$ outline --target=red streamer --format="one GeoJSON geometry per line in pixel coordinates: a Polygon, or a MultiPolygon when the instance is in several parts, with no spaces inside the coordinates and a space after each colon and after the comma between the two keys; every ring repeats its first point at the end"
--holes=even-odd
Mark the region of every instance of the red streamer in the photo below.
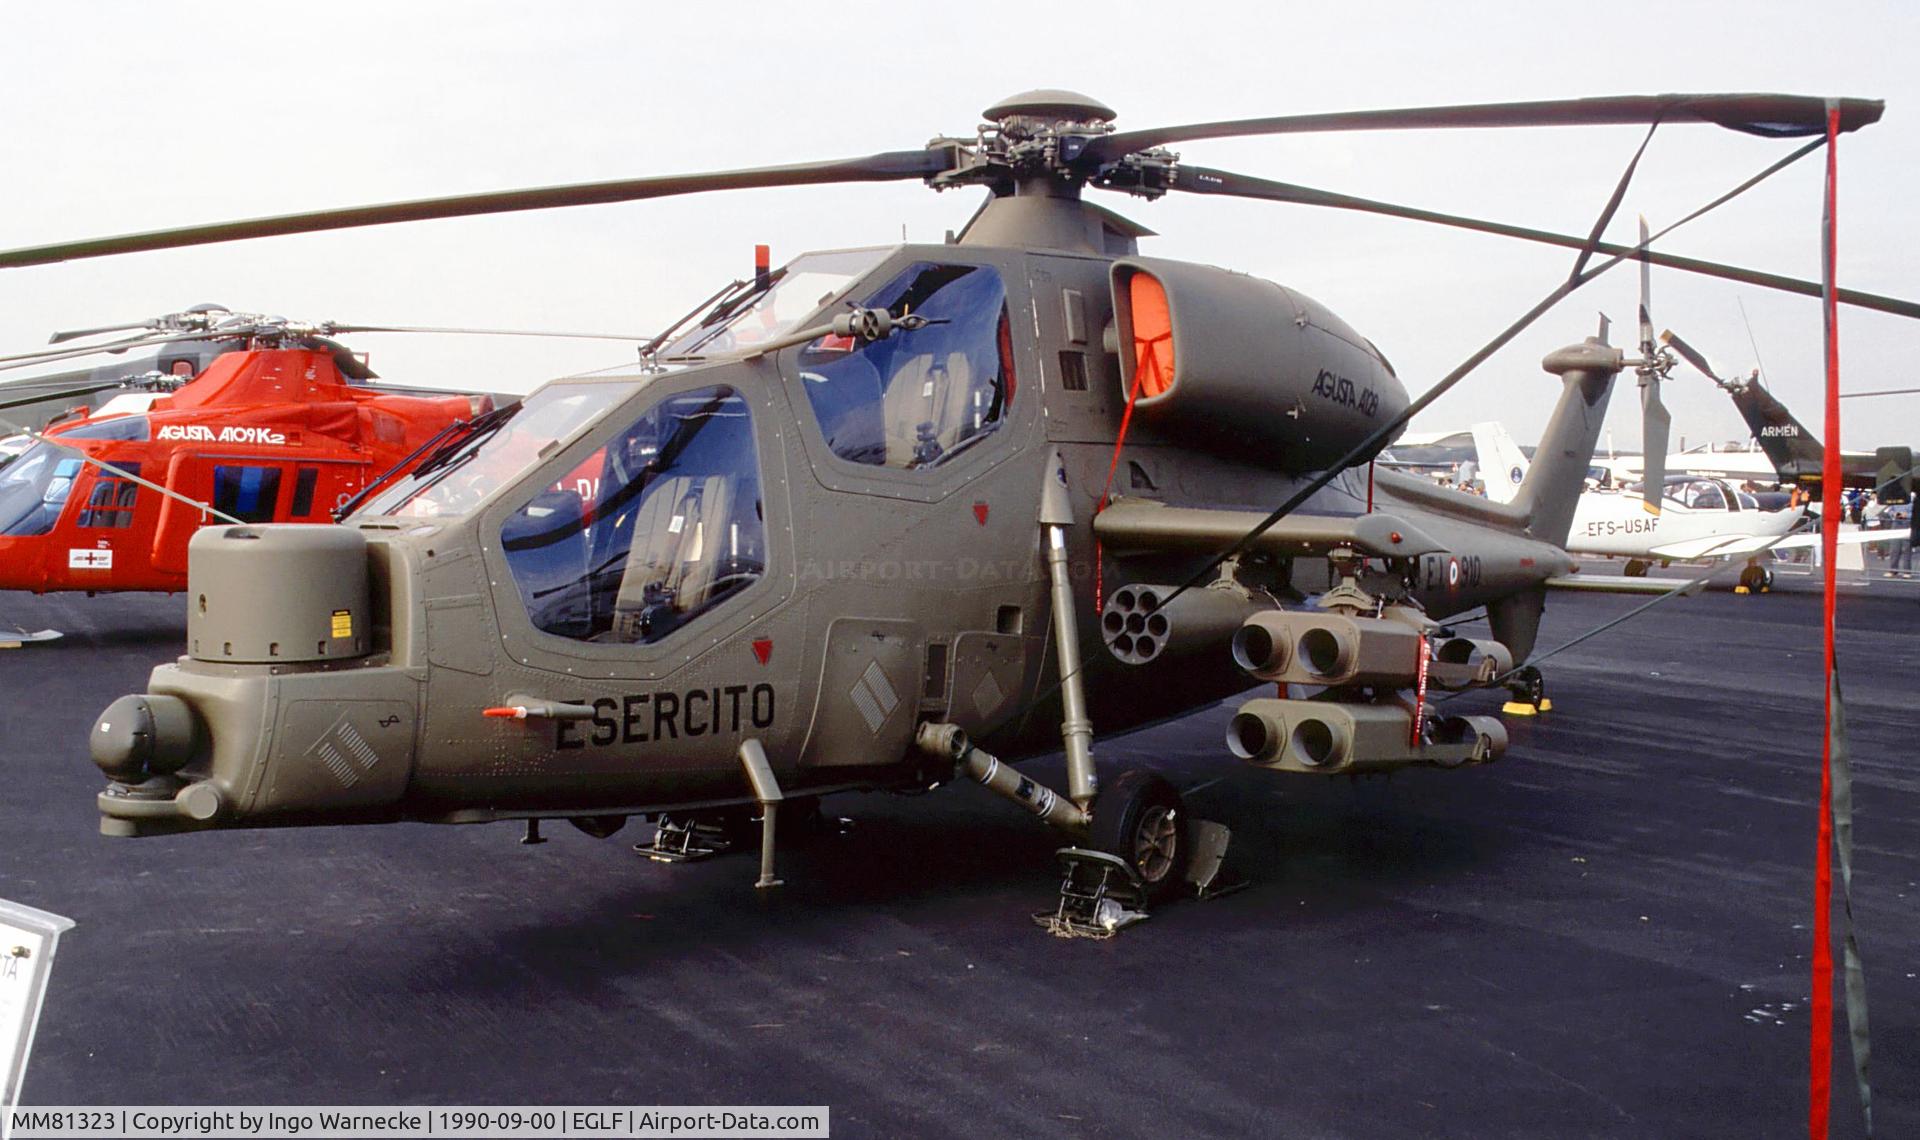
{"type": "Polygon", "coordinates": [[[1832,781],[1831,764],[1835,654],[1836,554],[1841,505],[1840,411],[1836,273],[1837,257],[1837,142],[1840,120],[1839,108],[1829,104],[1827,130],[1826,204],[1823,221],[1823,258],[1826,388],[1822,493],[1822,533],[1825,708],[1815,882],[1812,960],[1809,1135],[1814,1140],[1825,1140],[1828,1135],[1832,1057],[1833,977],[1830,925],[1832,881],[1832,781]]]}

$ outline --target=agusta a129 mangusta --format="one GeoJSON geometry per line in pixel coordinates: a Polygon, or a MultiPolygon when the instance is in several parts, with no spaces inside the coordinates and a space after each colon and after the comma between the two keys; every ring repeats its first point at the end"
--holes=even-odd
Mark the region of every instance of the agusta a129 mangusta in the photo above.
{"type": "MultiPolygon", "coordinates": [[[[1236,272],[1139,254],[1139,225],[1083,199],[1088,185],[1153,198],[1169,190],[1323,204],[1467,225],[1582,249],[1571,287],[1622,257],[1674,263],[1657,252],[1437,215],[1179,163],[1163,143],[1289,131],[1664,122],[1812,136],[1874,122],[1880,104],[1783,96],[1657,96],[1283,117],[1122,132],[1105,106],[1072,92],[1034,91],[992,107],[977,135],[859,159],[467,197],[230,223],[0,254],[0,266],[404,220],[779,185],[923,179],[935,187],[985,186],[986,203],[951,243],[813,253],[731,290],[630,373],[559,380],[476,424],[336,527],[212,526],[192,541],[187,654],[104,712],[90,734],[104,831],[119,836],[282,825],[563,818],[603,836],[634,815],[668,817],[655,846],[692,848],[701,823],[760,808],[767,883],[777,805],[850,789],[917,789],[966,776],[1026,806],[1144,896],[1165,895],[1219,855],[1223,829],[1190,819],[1173,787],[1145,770],[1096,778],[1091,740],[1265,685],[1232,719],[1227,748],[1273,771],[1327,774],[1492,761],[1507,743],[1497,718],[1443,714],[1439,690],[1502,684],[1537,702],[1539,675],[1528,670],[1548,581],[1571,567],[1562,546],[1617,373],[1636,370],[1653,421],[1667,358],[1644,328],[1638,358],[1593,337],[1547,357],[1559,399],[1526,484],[1503,506],[1372,468],[1368,462],[1419,407],[1375,343],[1302,293],[1236,272]],[[1046,788],[1008,763],[1064,744],[1065,788],[1046,788]],[[1485,607],[1491,637],[1458,637],[1443,621],[1485,607]]],[[[1753,274],[1691,261],[1694,271],[1753,274]]]]}

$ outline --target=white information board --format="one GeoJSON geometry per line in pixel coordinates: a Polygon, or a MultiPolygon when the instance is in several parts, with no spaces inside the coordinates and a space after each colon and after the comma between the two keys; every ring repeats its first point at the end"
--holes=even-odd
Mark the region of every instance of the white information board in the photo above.
{"type": "Polygon", "coordinates": [[[72,920],[20,904],[0,900],[0,1073],[4,1073],[4,1083],[0,1085],[0,1110],[4,1110],[4,1118],[0,1118],[0,1140],[10,1135],[13,1112],[17,1102],[60,933],[75,926],[72,920]]]}

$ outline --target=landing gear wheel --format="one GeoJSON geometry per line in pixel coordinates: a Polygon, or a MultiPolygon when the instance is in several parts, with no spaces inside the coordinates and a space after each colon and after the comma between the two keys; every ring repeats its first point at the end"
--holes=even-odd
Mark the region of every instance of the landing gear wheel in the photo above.
{"type": "Polygon", "coordinates": [[[1651,564],[1644,560],[1636,559],[1630,559],[1624,568],[1623,575],[1629,577],[1646,577],[1651,564]]]}
{"type": "Polygon", "coordinates": [[[1192,849],[1191,830],[1180,794],[1166,780],[1147,770],[1129,770],[1099,790],[1093,802],[1088,846],[1126,860],[1142,878],[1149,902],[1165,901],[1181,888],[1192,849]]]}
{"type": "Polygon", "coordinates": [[[1505,683],[1513,698],[1503,706],[1502,712],[1513,715],[1534,715],[1551,709],[1551,703],[1544,694],[1544,678],[1537,666],[1522,666],[1505,683]]]}
{"type": "Polygon", "coordinates": [[[1756,565],[1750,564],[1742,570],[1739,582],[1752,593],[1769,592],[1773,581],[1773,575],[1769,569],[1756,565]]]}

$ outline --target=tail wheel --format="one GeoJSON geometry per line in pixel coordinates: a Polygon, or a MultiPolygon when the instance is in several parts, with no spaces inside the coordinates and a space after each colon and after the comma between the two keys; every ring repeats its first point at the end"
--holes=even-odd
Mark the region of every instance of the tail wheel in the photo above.
{"type": "Polygon", "coordinates": [[[1140,875],[1150,900],[1163,901],[1180,888],[1192,850],[1190,825],[1179,793],[1166,780],[1147,770],[1129,770],[1099,790],[1093,802],[1089,846],[1125,860],[1140,875]]]}

